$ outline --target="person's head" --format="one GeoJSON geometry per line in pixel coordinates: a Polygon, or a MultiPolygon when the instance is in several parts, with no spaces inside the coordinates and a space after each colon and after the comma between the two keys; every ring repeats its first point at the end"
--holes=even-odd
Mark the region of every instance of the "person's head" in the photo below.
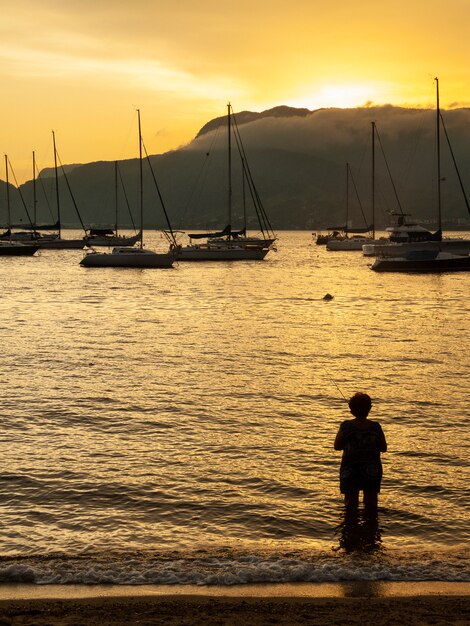
{"type": "Polygon", "coordinates": [[[352,414],[357,418],[367,418],[368,415],[371,409],[372,404],[371,399],[369,395],[364,393],[358,392],[350,398],[349,403],[349,407],[352,414]]]}

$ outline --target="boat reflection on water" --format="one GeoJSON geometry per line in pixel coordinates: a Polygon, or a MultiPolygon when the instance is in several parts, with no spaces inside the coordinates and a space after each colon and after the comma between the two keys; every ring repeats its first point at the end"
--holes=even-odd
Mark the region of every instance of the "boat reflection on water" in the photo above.
{"type": "Polygon", "coordinates": [[[351,509],[345,508],[342,521],[335,530],[335,534],[339,535],[339,545],[336,550],[342,549],[347,553],[372,553],[382,550],[382,530],[379,524],[379,516],[377,511],[370,511],[359,509],[351,509]]]}

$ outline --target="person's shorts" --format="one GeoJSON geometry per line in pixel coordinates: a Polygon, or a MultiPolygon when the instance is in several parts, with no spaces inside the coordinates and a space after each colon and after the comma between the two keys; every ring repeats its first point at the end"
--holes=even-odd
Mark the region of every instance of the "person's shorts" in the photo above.
{"type": "Polygon", "coordinates": [[[340,489],[341,493],[346,494],[353,492],[366,491],[379,493],[381,484],[382,474],[382,464],[372,463],[367,464],[366,463],[357,464],[342,466],[340,470],[340,489]]]}

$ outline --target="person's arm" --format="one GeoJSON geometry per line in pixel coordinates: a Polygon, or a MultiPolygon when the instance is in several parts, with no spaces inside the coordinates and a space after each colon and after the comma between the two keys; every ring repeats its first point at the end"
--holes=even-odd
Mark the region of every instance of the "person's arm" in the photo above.
{"type": "Polygon", "coordinates": [[[341,425],[336,436],[334,443],[334,449],[337,450],[343,450],[344,448],[344,436],[343,432],[342,425],[341,425]]]}

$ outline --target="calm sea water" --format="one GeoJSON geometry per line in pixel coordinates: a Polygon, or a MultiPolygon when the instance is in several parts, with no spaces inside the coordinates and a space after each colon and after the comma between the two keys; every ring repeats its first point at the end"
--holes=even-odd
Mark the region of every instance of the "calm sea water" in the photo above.
{"type": "MultiPolygon", "coordinates": [[[[375,274],[368,268],[370,261],[357,252],[329,253],[305,233],[280,233],[277,252],[271,252],[263,262],[182,264],[170,270],[85,269],[79,266],[82,251],[43,251],[38,258],[1,258],[3,283],[0,301],[1,366],[0,582],[29,581],[40,583],[219,583],[369,579],[416,580],[470,580],[469,540],[469,310],[470,276],[466,273],[424,276],[375,274]],[[378,519],[345,519],[338,484],[339,455],[331,446],[339,424],[349,414],[339,389],[346,397],[359,390],[369,392],[374,402],[371,417],[380,420],[389,442],[378,519]],[[329,302],[322,299],[327,292],[335,297],[329,302]]],[[[159,233],[148,233],[147,246],[161,243],[159,233]]]]}

